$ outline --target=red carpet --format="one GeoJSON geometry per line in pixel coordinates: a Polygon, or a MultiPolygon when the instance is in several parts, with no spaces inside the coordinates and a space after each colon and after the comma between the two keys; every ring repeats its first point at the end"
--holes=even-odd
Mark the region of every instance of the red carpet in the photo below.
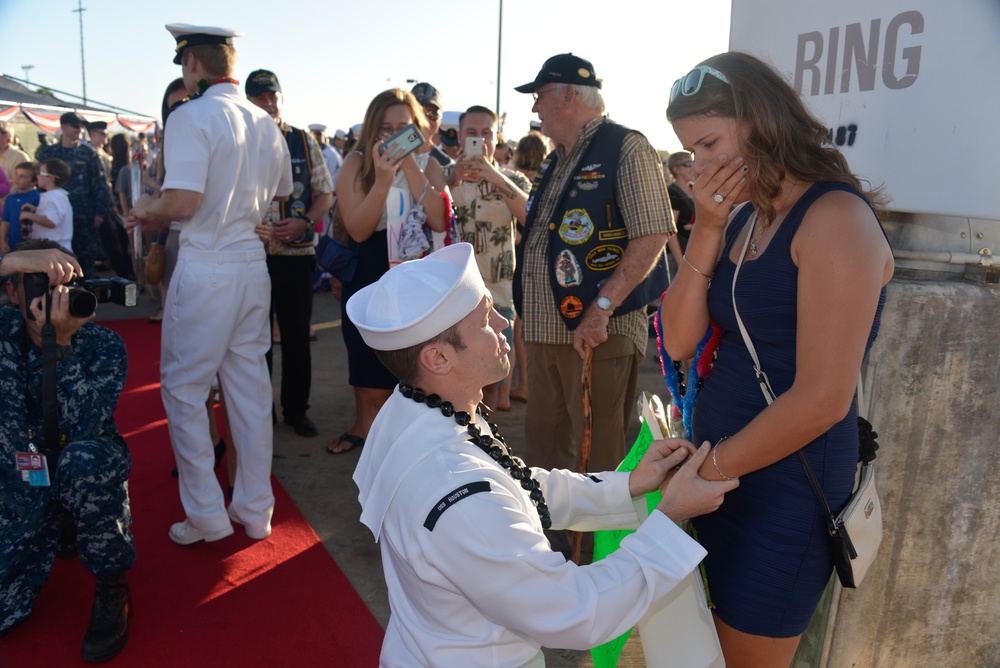
{"type": "MultiPolygon", "coordinates": [[[[377,666],[383,631],[277,480],[272,478],[276,501],[272,537],[260,543],[247,538],[239,525],[232,537],[213,543],[181,547],[169,541],[168,526],[183,519],[176,480],[168,475],[174,464],[159,390],[159,331],[144,321],[130,320],[107,324],[125,339],[129,353],[129,376],[116,413],[119,428],[130,446],[132,458],[130,490],[137,561],[129,576],[135,612],[126,649],[107,665],[153,668],[339,666],[351,668],[377,666]]],[[[80,647],[89,619],[94,579],[78,560],[58,562],[40,594],[32,616],[0,642],[0,668],[87,666],[80,658],[80,647]]]]}

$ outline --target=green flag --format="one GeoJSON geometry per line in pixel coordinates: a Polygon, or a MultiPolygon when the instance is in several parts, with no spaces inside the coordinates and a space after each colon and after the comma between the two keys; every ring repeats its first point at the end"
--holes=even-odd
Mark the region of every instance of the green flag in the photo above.
{"type": "MultiPolygon", "coordinates": [[[[593,648],[591,652],[595,668],[615,668],[623,648],[631,633],[630,629],[616,639],[593,648]]],[[[594,532],[594,561],[604,558],[619,548],[622,540],[635,530],[627,529],[594,532]]],[[[643,419],[637,439],[622,463],[618,467],[617,471],[633,471],[654,439],[649,427],[643,419]]],[[[656,507],[662,496],[658,489],[646,495],[647,506],[649,513],[656,507]]]]}

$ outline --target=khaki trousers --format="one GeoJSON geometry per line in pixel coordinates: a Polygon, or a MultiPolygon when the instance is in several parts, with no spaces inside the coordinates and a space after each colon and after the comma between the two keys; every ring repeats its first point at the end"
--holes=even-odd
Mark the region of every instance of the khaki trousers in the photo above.
{"type": "MultiPolygon", "coordinates": [[[[527,343],[530,397],[527,407],[525,433],[525,463],[547,469],[562,468],[578,472],[583,431],[582,388],[582,360],[572,346],[527,343]]],[[[593,417],[592,442],[588,470],[594,472],[614,470],[626,455],[625,436],[633,414],[640,357],[634,343],[624,335],[611,335],[607,341],[593,350],[591,409],[593,417]]]]}

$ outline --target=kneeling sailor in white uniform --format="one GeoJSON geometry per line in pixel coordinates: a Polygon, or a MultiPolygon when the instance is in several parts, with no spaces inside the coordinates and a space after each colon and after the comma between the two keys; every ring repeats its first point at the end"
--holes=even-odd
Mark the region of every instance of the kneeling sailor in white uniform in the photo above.
{"type": "Polygon", "coordinates": [[[380,661],[382,666],[544,666],[542,647],[586,649],[613,639],[635,624],[650,607],[695,568],[706,552],[674,523],[714,510],[737,482],[708,482],[696,474],[708,450],[678,439],[655,442],[634,471],[583,475],[567,471],[532,469],[512,455],[481,404],[481,388],[507,377],[509,344],[501,333],[507,321],[494,310],[469,244],[457,244],[394,268],[350,299],[346,308],[366,341],[401,382],[376,418],[353,478],[360,489],[361,518],[380,544],[391,609],[380,661]],[[659,487],[665,492],[657,509],[606,560],[579,567],[551,549],[542,528],[585,530],[637,527],[642,495],[659,487]]]}

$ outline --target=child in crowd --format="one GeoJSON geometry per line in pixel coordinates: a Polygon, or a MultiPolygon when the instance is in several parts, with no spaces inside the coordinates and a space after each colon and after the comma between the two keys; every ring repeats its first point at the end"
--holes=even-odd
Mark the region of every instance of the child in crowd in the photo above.
{"type": "Polygon", "coordinates": [[[31,237],[37,239],[41,238],[53,240],[72,252],[73,222],[73,212],[67,193],[62,186],[68,182],[71,176],[71,170],[66,163],[58,159],[50,159],[41,163],[37,176],[38,185],[43,191],[37,208],[26,205],[19,216],[22,221],[30,221],[33,225],[31,237]]]}
{"type": "Polygon", "coordinates": [[[25,204],[38,207],[40,199],[40,194],[34,183],[36,172],[34,164],[30,162],[22,162],[13,169],[12,189],[5,202],[0,220],[0,252],[7,253],[23,240],[30,236],[30,222],[20,220],[20,214],[25,204]]]}

